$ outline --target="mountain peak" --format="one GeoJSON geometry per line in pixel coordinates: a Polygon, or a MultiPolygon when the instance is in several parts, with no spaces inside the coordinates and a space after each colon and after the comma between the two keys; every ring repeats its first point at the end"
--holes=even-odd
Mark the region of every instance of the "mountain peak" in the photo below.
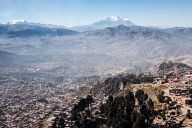
{"type": "Polygon", "coordinates": [[[112,16],[105,18],[105,20],[114,21],[112,22],[125,21],[129,21],[129,18],[125,17],[117,16],[112,16]]]}
{"type": "Polygon", "coordinates": [[[126,18],[118,16],[117,16],[110,16],[112,17],[108,17],[103,20],[97,22],[92,25],[96,25],[98,27],[105,28],[109,27],[113,27],[121,25],[128,26],[135,26],[135,24],[131,22],[128,18],[124,17],[126,18]]]}
{"type": "Polygon", "coordinates": [[[60,25],[56,25],[43,23],[38,23],[24,20],[11,20],[13,21],[8,21],[7,24],[10,25],[26,25],[35,26],[44,27],[53,28],[57,28],[66,29],[66,27],[60,25]]]}
{"type": "Polygon", "coordinates": [[[129,27],[131,26],[135,26],[135,24],[128,19],[130,18],[118,16],[109,16],[111,17],[106,17],[106,18],[101,20],[89,25],[81,26],[77,26],[72,28],[72,30],[81,31],[79,32],[92,31],[102,29],[104,29],[110,27],[115,27],[121,25],[129,27]]]}
{"type": "Polygon", "coordinates": [[[30,23],[25,20],[11,20],[13,21],[9,21],[8,24],[17,24],[26,23],[30,23]]]}

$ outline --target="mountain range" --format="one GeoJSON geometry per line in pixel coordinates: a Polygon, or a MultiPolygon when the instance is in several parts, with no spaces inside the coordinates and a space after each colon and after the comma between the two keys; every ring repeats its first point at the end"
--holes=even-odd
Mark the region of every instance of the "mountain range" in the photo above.
{"type": "Polygon", "coordinates": [[[62,27],[50,25],[46,25],[35,23],[31,23],[24,21],[26,22],[20,22],[4,24],[0,24],[0,36],[15,37],[23,37],[40,36],[60,36],[67,35],[76,34],[79,32],[75,31],[66,29],[62,27]]]}
{"type": "MultiPolygon", "coordinates": [[[[49,71],[66,75],[67,77],[72,76],[80,76],[84,75],[117,73],[125,70],[134,71],[144,71],[153,70],[155,65],[165,60],[170,60],[183,62],[192,65],[192,28],[176,27],[172,28],[145,27],[136,25],[126,18],[116,17],[110,17],[92,24],[90,25],[69,28],[58,26],[51,27],[44,25],[25,22],[4,24],[0,24],[0,51],[4,51],[12,53],[14,54],[5,54],[7,57],[0,57],[1,61],[9,56],[13,56],[15,54],[20,56],[15,58],[18,59],[27,56],[33,56],[33,61],[27,60],[27,65],[31,67],[42,68],[49,71]]],[[[6,53],[1,52],[0,56],[2,56],[6,53]]]]}

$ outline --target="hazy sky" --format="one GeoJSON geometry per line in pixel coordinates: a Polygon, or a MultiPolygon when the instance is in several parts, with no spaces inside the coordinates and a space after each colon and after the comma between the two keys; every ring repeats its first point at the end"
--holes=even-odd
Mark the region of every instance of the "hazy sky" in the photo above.
{"type": "Polygon", "coordinates": [[[192,0],[0,0],[0,22],[3,23],[14,20],[28,20],[26,21],[45,23],[61,25],[68,26],[80,25],[85,24],[90,24],[95,21],[102,19],[109,16],[119,16],[128,17],[133,22],[138,25],[153,26],[188,26],[192,27],[192,0]]]}

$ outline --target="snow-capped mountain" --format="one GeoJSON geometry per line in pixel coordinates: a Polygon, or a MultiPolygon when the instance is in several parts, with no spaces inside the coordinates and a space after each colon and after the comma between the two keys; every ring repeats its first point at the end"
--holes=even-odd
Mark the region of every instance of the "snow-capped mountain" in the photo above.
{"type": "Polygon", "coordinates": [[[109,27],[113,27],[121,25],[128,26],[134,26],[135,24],[131,22],[128,18],[124,18],[119,16],[110,16],[112,17],[108,17],[103,20],[102,20],[98,22],[94,23],[94,25],[98,25],[96,26],[104,28],[109,27]]]}
{"type": "Polygon", "coordinates": [[[34,23],[25,21],[12,21],[5,24],[0,24],[0,38],[1,36],[12,37],[25,37],[42,36],[57,36],[70,35],[77,34],[78,32],[71,30],[67,29],[54,25],[50,25],[38,23],[34,23]]]}
{"type": "Polygon", "coordinates": [[[25,20],[13,20],[8,22],[7,23],[7,24],[12,25],[31,25],[43,27],[54,28],[66,28],[66,27],[59,25],[48,24],[36,23],[25,20]]]}
{"type": "Polygon", "coordinates": [[[10,20],[12,21],[8,21],[7,24],[15,24],[26,23],[30,23],[25,20],[10,20]]]}
{"type": "Polygon", "coordinates": [[[115,27],[120,25],[129,26],[127,27],[131,26],[135,26],[135,24],[131,22],[128,18],[124,17],[116,16],[110,16],[112,17],[108,17],[100,21],[94,23],[90,25],[78,26],[73,27],[70,29],[82,32],[88,31],[92,31],[100,29],[103,29],[109,27],[115,27]]]}

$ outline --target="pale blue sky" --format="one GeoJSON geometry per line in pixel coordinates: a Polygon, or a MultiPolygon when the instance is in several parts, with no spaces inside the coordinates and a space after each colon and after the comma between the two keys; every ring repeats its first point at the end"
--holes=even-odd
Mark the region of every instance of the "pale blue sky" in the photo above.
{"type": "Polygon", "coordinates": [[[170,26],[168,27],[177,26],[185,26],[192,27],[192,0],[0,0],[0,23],[5,23],[9,21],[16,20],[25,20],[33,22],[36,22],[69,26],[81,25],[86,24],[90,24],[94,22],[109,16],[118,16],[129,17],[131,21],[138,25],[151,26],[170,26]]]}

